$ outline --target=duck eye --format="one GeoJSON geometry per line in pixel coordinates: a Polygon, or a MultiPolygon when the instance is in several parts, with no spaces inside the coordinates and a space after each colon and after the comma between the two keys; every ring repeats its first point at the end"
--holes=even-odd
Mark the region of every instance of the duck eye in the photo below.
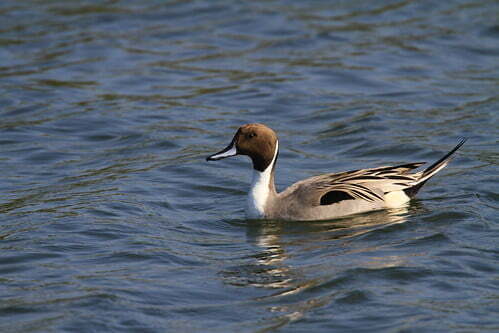
{"type": "Polygon", "coordinates": [[[248,136],[250,138],[256,137],[256,133],[252,132],[253,133],[249,133],[248,136]]]}

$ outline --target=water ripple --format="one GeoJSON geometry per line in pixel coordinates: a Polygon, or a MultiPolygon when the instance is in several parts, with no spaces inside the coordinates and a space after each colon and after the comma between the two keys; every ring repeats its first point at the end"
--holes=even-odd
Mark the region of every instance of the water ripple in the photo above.
{"type": "Polygon", "coordinates": [[[409,1],[290,2],[278,1],[229,2],[185,1],[130,3],[121,2],[5,1],[0,4],[3,21],[0,30],[0,106],[0,159],[3,174],[0,183],[0,273],[2,304],[0,330],[9,332],[82,331],[246,331],[467,331],[496,330],[498,250],[497,201],[498,46],[497,3],[491,0],[428,3],[409,1]],[[436,160],[462,137],[469,138],[450,165],[426,186],[419,197],[407,207],[329,221],[302,223],[244,220],[243,206],[251,174],[247,158],[234,158],[215,164],[205,164],[205,156],[226,146],[240,123],[264,122],[278,131],[281,149],[276,178],[279,190],[299,179],[320,173],[406,162],[436,160]]]}

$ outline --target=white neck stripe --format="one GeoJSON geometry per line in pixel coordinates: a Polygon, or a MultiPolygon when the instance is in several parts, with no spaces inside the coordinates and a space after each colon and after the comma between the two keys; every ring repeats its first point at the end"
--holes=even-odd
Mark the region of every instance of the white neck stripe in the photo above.
{"type": "Polygon", "coordinates": [[[251,187],[249,193],[248,192],[246,215],[250,218],[260,218],[264,217],[264,212],[267,201],[269,197],[270,191],[270,186],[272,171],[277,157],[278,151],[278,141],[276,141],[276,144],[273,158],[271,162],[264,171],[261,172],[253,168],[253,177],[251,187]]]}

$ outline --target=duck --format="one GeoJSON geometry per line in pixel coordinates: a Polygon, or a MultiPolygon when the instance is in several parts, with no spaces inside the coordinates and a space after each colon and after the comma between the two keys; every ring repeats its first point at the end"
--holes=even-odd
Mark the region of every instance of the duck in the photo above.
{"type": "Polygon", "coordinates": [[[451,151],[422,171],[416,172],[411,171],[422,166],[425,162],[410,163],[392,166],[385,166],[318,175],[296,182],[281,192],[277,192],[274,180],[277,159],[279,152],[279,142],[276,133],[268,126],[258,123],[250,123],[239,127],[228,146],[222,150],[207,157],[206,161],[215,161],[239,155],[246,155],[251,159],[253,170],[252,180],[246,203],[246,214],[248,219],[284,220],[293,221],[328,220],[376,210],[404,207],[430,178],[447,166],[453,154],[465,143],[466,139],[462,139],[451,151]]]}

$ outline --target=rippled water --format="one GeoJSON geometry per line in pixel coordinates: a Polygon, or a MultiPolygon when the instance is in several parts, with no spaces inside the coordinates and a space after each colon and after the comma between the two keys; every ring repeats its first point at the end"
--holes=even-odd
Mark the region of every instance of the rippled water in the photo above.
{"type": "Polygon", "coordinates": [[[499,86],[499,4],[495,1],[142,1],[2,1],[0,5],[0,159],[2,175],[0,179],[0,331],[5,332],[134,332],[263,332],[279,330],[289,332],[349,331],[378,332],[470,332],[499,330],[498,162],[499,86]],[[449,167],[433,179],[408,208],[378,212],[338,220],[307,223],[245,221],[243,209],[251,171],[245,157],[206,164],[204,157],[226,146],[239,124],[259,121],[271,126],[279,133],[281,150],[276,179],[280,189],[308,175],[395,163],[436,160],[462,137],[469,138],[449,167]]]}

